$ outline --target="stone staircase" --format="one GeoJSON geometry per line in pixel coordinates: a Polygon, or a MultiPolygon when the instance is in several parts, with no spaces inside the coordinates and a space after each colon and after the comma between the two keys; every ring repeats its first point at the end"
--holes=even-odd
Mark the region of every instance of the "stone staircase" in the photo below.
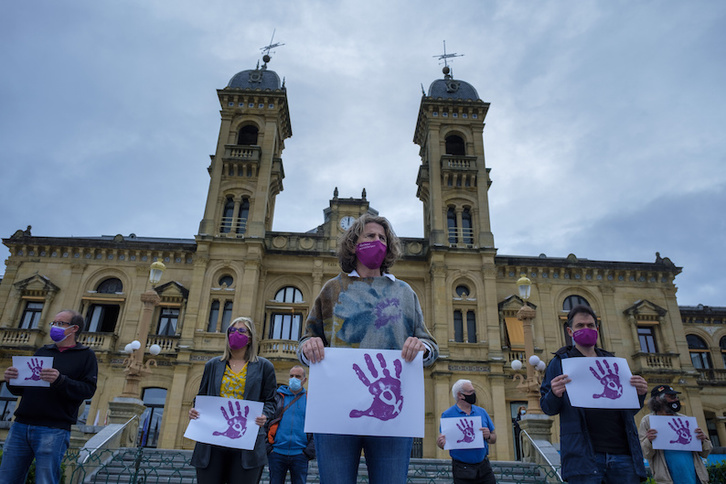
{"type": "MultiPolygon", "coordinates": [[[[81,469],[76,470],[70,482],[74,484],[78,483],[151,484],[171,483],[178,484],[196,484],[195,469],[190,465],[191,451],[143,449],[128,448],[110,452],[81,469]]],[[[546,470],[535,465],[519,462],[494,461],[492,465],[499,484],[543,484],[557,481],[545,478],[546,470]]],[[[435,484],[452,482],[450,460],[432,459],[411,459],[407,484],[435,484]]],[[[315,484],[319,482],[316,461],[311,461],[307,483],[315,484]]],[[[362,458],[357,483],[369,483],[365,464],[362,458]]],[[[267,469],[264,470],[261,483],[268,484],[269,475],[267,469]]]]}

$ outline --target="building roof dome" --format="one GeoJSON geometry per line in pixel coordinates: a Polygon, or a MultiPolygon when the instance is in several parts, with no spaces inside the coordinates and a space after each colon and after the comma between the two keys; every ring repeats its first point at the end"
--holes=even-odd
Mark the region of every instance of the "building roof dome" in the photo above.
{"type": "Polygon", "coordinates": [[[472,85],[464,81],[454,79],[450,73],[450,68],[447,66],[443,68],[444,79],[438,79],[432,82],[428,91],[428,97],[450,99],[463,99],[478,100],[479,98],[477,91],[472,85]]]}
{"type": "Polygon", "coordinates": [[[266,62],[260,69],[259,65],[254,69],[246,70],[239,72],[231,78],[227,86],[228,88],[249,89],[272,90],[279,90],[282,86],[280,79],[277,73],[267,68],[267,62],[269,62],[269,56],[265,55],[262,59],[266,62]]]}

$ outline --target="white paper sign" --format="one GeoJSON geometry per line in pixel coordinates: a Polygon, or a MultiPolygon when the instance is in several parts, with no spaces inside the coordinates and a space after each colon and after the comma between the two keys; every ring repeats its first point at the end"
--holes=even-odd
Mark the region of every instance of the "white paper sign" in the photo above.
{"type": "Polygon", "coordinates": [[[567,374],[572,381],[566,384],[566,390],[572,406],[590,408],[623,409],[639,409],[641,406],[639,402],[636,388],[629,383],[632,374],[627,362],[624,358],[608,357],[577,357],[562,359],[563,374],[567,374]]]}
{"type": "Polygon", "coordinates": [[[258,435],[259,427],[255,422],[255,418],[262,415],[264,404],[261,402],[242,400],[212,396],[196,396],[195,408],[199,413],[199,417],[190,421],[184,434],[186,438],[200,442],[226,447],[249,450],[253,450],[258,435]]]}
{"type": "Polygon", "coordinates": [[[480,429],[482,428],[481,416],[474,416],[472,417],[466,417],[444,418],[440,419],[440,424],[441,432],[446,438],[444,450],[454,449],[463,449],[484,448],[484,442],[483,435],[480,429]]]}
{"type": "Polygon", "coordinates": [[[49,387],[50,383],[40,379],[40,371],[45,368],[52,368],[53,362],[53,357],[45,357],[33,356],[29,357],[23,356],[12,356],[13,367],[17,368],[19,375],[17,379],[11,379],[7,382],[11,385],[20,386],[28,386],[49,387]]]}
{"type": "Polygon", "coordinates": [[[347,348],[326,348],[323,361],[311,365],[309,373],[308,399],[304,432],[378,436],[423,437],[425,412],[423,372],[423,352],[419,352],[413,362],[406,362],[401,356],[401,350],[353,349],[347,348]]]}
{"type": "Polygon", "coordinates": [[[651,428],[657,430],[657,437],[651,442],[654,449],[694,451],[700,452],[702,449],[702,442],[696,438],[695,430],[698,426],[697,421],[695,417],[678,416],[662,416],[653,415],[649,416],[651,428]]]}

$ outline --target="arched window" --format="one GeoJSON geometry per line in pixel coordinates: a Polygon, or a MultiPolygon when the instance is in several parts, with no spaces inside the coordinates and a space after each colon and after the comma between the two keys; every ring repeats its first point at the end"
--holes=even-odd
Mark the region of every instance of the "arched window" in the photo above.
{"type": "Polygon", "coordinates": [[[720,348],[724,364],[724,367],[726,367],[726,336],[725,336],[720,339],[720,348]]]}
{"type": "Polygon", "coordinates": [[[298,303],[303,301],[302,292],[294,286],[286,286],[278,291],[275,296],[275,301],[285,303],[298,303]]]}
{"type": "Polygon", "coordinates": [[[448,235],[448,239],[450,244],[456,244],[458,241],[457,226],[456,213],[454,207],[449,207],[447,211],[447,219],[448,235]]]}
{"type": "Polygon", "coordinates": [[[689,351],[693,365],[697,369],[712,369],[712,364],[708,346],[703,339],[695,335],[689,334],[691,335],[686,335],[689,351]]]}
{"type": "Polygon", "coordinates": [[[220,230],[221,233],[229,233],[231,230],[233,220],[234,212],[234,201],[232,196],[228,196],[226,199],[223,211],[220,230]]]}
{"type": "Polygon", "coordinates": [[[230,287],[233,285],[234,281],[233,277],[229,275],[224,275],[219,278],[218,283],[221,288],[223,286],[230,287]]]}
{"type": "Polygon", "coordinates": [[[298,310],[294,305],[299,304],[304,302],[302,292],[297,288],[293,286],[286,286],[277,291],[274,300],[276,304],[270,316],[271,323],[268,337],[271,339],[282,340],[296,340],[300,337],[302,326],[303,313],[298,310]]]}
{"type": "MultiPolygon", "coordinates": [[[[113,333],[120,313],[120,305],[104,303],[100,301],[91,303],[86,314],[85,324],[87,332],[113,333]]],[[[123,283],[117,278],[108,278],[101,282],[96,288],[96,292],[100,294],[117,294],[123,292],[123,283]]]]}
{"type": "Polygon", "coordinates": [[[239,208],[239,215],[237,221],[237,226],[236,233],[241,234],[245,233],[247,220],[249,215],[250,203],[248,198],[243,198],[239,208]]]}
{"type": "Polygon", "coordinates": [[[445,142],[446,155],[465,156],[465,145],[464,140],[459,136],[455,135],[451,135],[446,137],[445,142]]]}
{"type": "Polygon", "coordinates": [[[473,244],[473,234],[472,219],[470,210],[468,207],[464,209],[462,215],[462,232],[463,242],[466,244],[473,244]]]}
{"type": "Polygon", "coordinates": [[[123,292],[123,285],[121,281],[117,278],[108,278],[99,284],[96,289],[97,293],[108,294],[114,294],[123,292]]]}
{"type": "Polygon", "coordinates": [[[473,343],[477,343],[476,312],[475,314],[476,302],[468,285],[460,284],[455,287],[455,292],[456,296],[453,302],[455,308],[453,313],[454,335],[454,341],[462,343],[464,342],[473,343]]]}
{"type": "Polygon", "coordinates": [[[590,307],[589,303],[584,297],[577,295],[571,295],[566,298],[563,302],[563,311],[569,312],[573,308],[578,305],[584,305],[590,307]]]}
{"type": "Polygon", "coordinates": [[[253,125],[246,125],[241,128],[238,134],[238,138],[237,145],[258,145],[258,128],[253,125]]]}

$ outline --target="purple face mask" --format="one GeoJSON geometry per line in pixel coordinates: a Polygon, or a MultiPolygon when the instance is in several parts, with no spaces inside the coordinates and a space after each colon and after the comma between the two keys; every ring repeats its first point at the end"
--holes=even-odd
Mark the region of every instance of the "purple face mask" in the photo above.
{"type": "Polygon", "coordinates": [[[593,329],[588,328],[584,328],[577,331],[573,332],[573,338],[576,344],[585,347],[591,347],[596,345],[598,335],[598,331],[593,329]]]}
{"type": "Polygon", "coordinates": [[[243,348],[248,345],[249,339],[247,334],[240,333],[235,331],[229,333],[229,345],[231,349],[236,350],[243,348]]]}
{"type": "Polygon", "coordinates": [[[380,268],[386,256],[387,250],[387,246],[377,239],[376,241],[357,243],[356,250],[356,257],[364,266],[370,269],[376,269],[380,268]]]}
{"type": "Polygon", "coordinates": [[[67,337],[65,334],[65,330],[62,328],[56,326],[52,326],[50,330],[50,336],[53,341],[57,343],[62,341],[67,337]]]}

